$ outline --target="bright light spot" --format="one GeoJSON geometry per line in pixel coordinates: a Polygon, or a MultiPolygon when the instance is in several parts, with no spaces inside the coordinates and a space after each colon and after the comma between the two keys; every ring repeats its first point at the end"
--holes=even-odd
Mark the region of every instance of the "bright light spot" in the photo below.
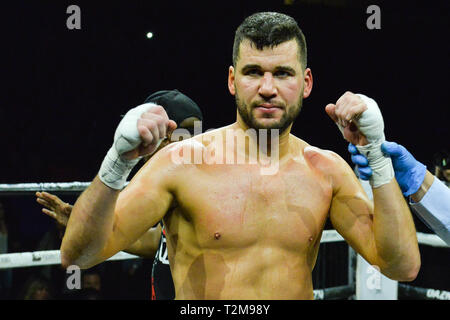
{"type": "Polygon", "coordinates": [[[149,40],[150,39],[153,37],[153,33],[152,32],[148,32],[146,36],[149,40]]]}

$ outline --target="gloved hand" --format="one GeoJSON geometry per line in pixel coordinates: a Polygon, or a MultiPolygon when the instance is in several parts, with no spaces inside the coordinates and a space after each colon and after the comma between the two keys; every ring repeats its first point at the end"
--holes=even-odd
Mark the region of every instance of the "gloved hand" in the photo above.
{"type": "Polygon", "coordinates": [[[408,150],[403,146],[394,142],[389,142],[387,141],[382,144],[381,148],[383,152],[391,157],[393,163],[396,179],[405,197],[417,192],[424,180],[426,172],[426,166],[416,160],[408,150]]]}
{"type": "MultiPolygon", "coordinates": [[[[426,166],[415,159],[412,155],[405,147],[394,142],[384,141],[381,146],[381,150],[387,155],[390,156],[393,164],[396,179],[402,191],[404,196],[408,196],[417,192],[424,180],[426,172],[426,166]]],[[[348,150],[352,154],[351,159],[354,164],[357,165],[357,169],[361,179],[368,180],[372,174],[372,170],[368,165],[367,159],[362,155],[358,151],[354,145],[349,144],[348,150]]]]}
{"type": "Polygon", "coordinates": [[[369,180],[373,173],[371,168],[368,164],[368,159],[361,154],[360,154],[355,145],[354,145],[350,143],[348,147],[348,151],[350,152],[352,162],[357,166],[358,174],[359,172],[359,177],[363,180],[369,180]]]}

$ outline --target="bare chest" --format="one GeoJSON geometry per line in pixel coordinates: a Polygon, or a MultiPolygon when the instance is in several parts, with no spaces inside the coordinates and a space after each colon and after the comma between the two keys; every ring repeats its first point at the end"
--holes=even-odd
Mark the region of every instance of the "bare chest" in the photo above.
{"type": "Polygon", "coordinates": [[[259,243],[283,247],[288,249],[297,250],[307,247],[317,239],[320,235],[328,213],[331,199],[331,188],[324,178],[316,175],[304,166],[294,165],[283,169],[274,175],[261,175],[257,168],[232,166],[226,167],[219,167],[214,170],[210,169],[206,171],[198,170],[195,175],[186,177],[186,184],[182,185],[178,191],[177,200],[182,210],[195,230],[197,245],[202,248],[226,247],[231,248],[241,248],[259,243]]]}

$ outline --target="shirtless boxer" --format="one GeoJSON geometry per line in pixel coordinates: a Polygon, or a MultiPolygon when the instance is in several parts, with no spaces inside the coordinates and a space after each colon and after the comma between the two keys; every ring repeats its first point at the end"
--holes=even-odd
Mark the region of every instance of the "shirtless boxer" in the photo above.
{"type": "Polygon", "coordinates": [[[238,109],[236,123],[165,147],[143,166],[123,191],[119,192],[136,158],[154,151],[162,137],[175,126],[161,108],[144,104],[130,110],[116,131],[114,144],[103,161],[98,175],[75,203],[61,247],[62,264],[66,267],[74,263],[86,269],[101,262],[130,245],[158,221],[163,219],[166,230],[171,268],[177,299],[313,299],[312,274],[324,225],[328,216],[335,228],[356,251],[388,277],[402,281],[413,281],[420,268],[420,257],[413,219],[396,181],[389,158],[380,157],[379,145],[384,138],[381,114],[375,102],[365,96],[346,93],[334,104],[327,105],[326,112],[338,124],[346,139],[355,144],[366,154],[374,172],[372,179],[374,202],[369,201],[350,166],[337,154],[309,146],[306,142],[290,134],[293,121],[300,111],[303,98],[309,97],[313,82],[311,70],[306,67],[306,46],[303,36],[294,19],[279,13],[260,13],[248,17],[236,31],[233,65],[229,68],[228,85],[230,93],[235,96],[238,109]],[[247,128],[262,129],[280,129],[278,146],[279,170],[271,175],[261,175],[261,163],[229,164],[175,162],[171,160],[191,147],[191,154],[201,151],[203,156],[224,146],[226,151],[251,157],[249,153],[261,140],[249,138],[244,146],[227,141],[227,131],[240,136],[247,128]]]}

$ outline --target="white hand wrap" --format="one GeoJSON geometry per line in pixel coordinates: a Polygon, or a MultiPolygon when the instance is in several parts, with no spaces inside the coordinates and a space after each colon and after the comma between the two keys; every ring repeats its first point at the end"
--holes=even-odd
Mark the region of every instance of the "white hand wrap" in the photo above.
{"type": "Polygon", "coordinates": [[[388,183],[393,179],[395,175],[390,157],[385,155],[381,150],[381,144],[385,141],[383,117],[377,104],[373,99],[361,94],[357,94],[365,103],[368,108],[355,122],[361,132],[368,140],[369,144],[363,146],[355,145],[359,152],[367,158],[373,173],[370,179],[370,183],[374,189],[388,183]]]}
{"type": "Polygon", "coordinates": [[[125,183],[127,178],[134,166],[138,163],[141,158],[130,160],[126,160],[120,157],[116,149],[113,145],[107,153],[101,165],[99,173],[99,177],[102,182],[106,185],[113,189],[120,190],[122,189],[125,183]]]}
{"type": "MultiPolygon", "coordinates": [[[[130,160],[127,160],[121,157],[121,155],[137,148],[142,142],[140,135],[137,128],[137,122],[141,115],[156,105],[152,103],[147,103],[129,110],[121,121],[118,126],[115,133],[113,146],[109,150],[102,163],[98,174],[101,181],[106,185],[113,189],[120,190],[122,189],[128,176],[135,165],[139,162],[142,157],[130,160]]],[[[163,139],[160,139],[157,146],[158,148],[163,139]]]]}

